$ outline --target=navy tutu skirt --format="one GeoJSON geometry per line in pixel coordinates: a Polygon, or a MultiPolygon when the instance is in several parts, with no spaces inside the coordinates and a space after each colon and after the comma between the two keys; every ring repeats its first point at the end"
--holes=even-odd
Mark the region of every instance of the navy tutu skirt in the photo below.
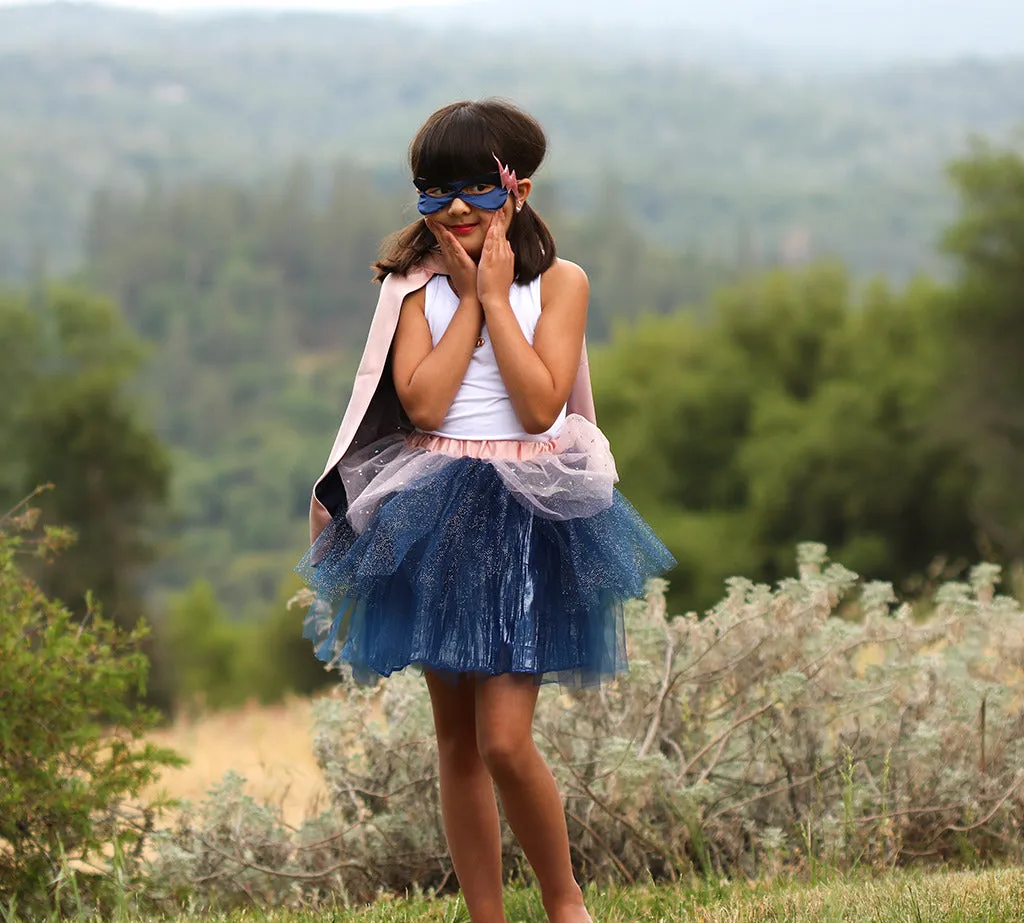
{"type": "Polygon", "coordinates": [[[444,675],[520,673],[574,687],[595,684],[627,668],[622,603],[643,595],[646,580],[671,568],[675,562],[668,550],[615,486],[614,463],[602,433],[582,417],[570,416],[558,438],[545,442],[473,442],[420,434],[388,437],[339,464],[349,503],[347,514],[337,516],[312,545],[296,569],[316,594],[303,628],[320,659],[329,665],[351,664],[356,681],[369,684],[409,665],[432,669],[444,675]]]}

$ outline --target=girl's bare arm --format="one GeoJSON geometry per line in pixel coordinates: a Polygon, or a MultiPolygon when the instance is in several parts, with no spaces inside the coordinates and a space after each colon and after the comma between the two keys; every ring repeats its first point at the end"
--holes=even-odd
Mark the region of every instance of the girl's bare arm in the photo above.
{"type": "Polygon", "coordinates": [[[424,313],[425,288],[408,294],[403,302],[392,350],[392,373],[397,394],[410,420],[421,430],[434,431],[441,425],[464,378],[480,332],[482,317],[481,307],[474,294],[467,298],[462,298],[446,331],[435,348],[424,313]]]}
{"type": "Polygon", "coordinates": [[[448,327],[435,348],[425,316],[425,288],[409,294],[403,302],[393,347],[392,368],[396,392],[410,420],[421,430],[435,431],[443,422],[464,378],[483,324],[483,315],[477,291],[477,267],[455,236],[438,221],[427,218],[425,223],[435,236],[449,277],[460,296],[458,307],[448,327]]]}
{"type": "Polygon", "coordinates": [[[542,277],[542,312],[535,331],[533,346],[527,341],[510,306],[506,287],[504,296],[488,293],[483,308],[492,344],[501,374],[516,413],[528,433],[541,433],[550,428],[568,399],[576,378],[583,346],[589,294],[589,282],[583,270],[574,263],[558,260],[542,277]]]}

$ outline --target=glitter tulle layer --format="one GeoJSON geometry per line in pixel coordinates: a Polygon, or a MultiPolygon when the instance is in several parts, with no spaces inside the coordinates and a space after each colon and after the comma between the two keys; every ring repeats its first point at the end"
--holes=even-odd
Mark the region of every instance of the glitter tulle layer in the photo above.
{"type": "Polygon", "coordinates": [[[351,664],[356,681],[369,684],[409,665],[450,674],[530,673],[537,682],[556,681],[568,686],[592,685],[627,668],[622,603],[643,594],[646,578],[665,572],[675,563],[669,552],[631,505],[614,487],[614,465],[599,429],[572,416],[559,439],[546,443],[506,443],[484,450],[433,437],[398,438],[372,447],[346,462],[342,472],[349,498],[349,515],[334,518],[296,568],[316,594],[303,628],[321,661],[351,664]]]}

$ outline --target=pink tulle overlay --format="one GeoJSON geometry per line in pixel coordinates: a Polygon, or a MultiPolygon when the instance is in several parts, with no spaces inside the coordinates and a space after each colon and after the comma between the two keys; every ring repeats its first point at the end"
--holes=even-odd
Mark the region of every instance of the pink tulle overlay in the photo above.
{"type": "Polygon", "coordinates": [[[364,530],[378,507],[387,497],[442,469],[454,459],[468,457],[488,461],[518,502],[542,518],[559,520],[589,517],[611,507],[617,474],[608,441],[597,427],[581,415],[568,415],[559,435],[546,441],[457,439],[417,432],[406,436],[399,434],[377,441],[337,465],[349,500],[348,520],[358,534],[364,530]]]}

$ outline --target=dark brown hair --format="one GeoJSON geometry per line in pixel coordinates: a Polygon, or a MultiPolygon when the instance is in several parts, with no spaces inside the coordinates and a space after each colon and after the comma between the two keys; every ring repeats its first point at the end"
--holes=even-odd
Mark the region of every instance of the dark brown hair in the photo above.
{"type": "MultiPolygon", "coordinates": [[[[510,103],[496,98],[477,101],[460,101],[442,108],[428,118],[411,143],[409,157],[413,177],[442,181],[484,175],[496,171],[495,155],[521,178],[530,178],[542,163],[548,145],[544,131],[535,119],[510,103]]],[[[540,216],[526,202],[521,212],[513,213],[507,236],[515,255],[515,282],[527,285],[550,267],[557,256],[554,239],[540,216]]],[[[373,264],[378,282],[391,273],[404,275],[438,247],[434,236],[421,219],[383,240],[378,260],[373,264]]]]}

